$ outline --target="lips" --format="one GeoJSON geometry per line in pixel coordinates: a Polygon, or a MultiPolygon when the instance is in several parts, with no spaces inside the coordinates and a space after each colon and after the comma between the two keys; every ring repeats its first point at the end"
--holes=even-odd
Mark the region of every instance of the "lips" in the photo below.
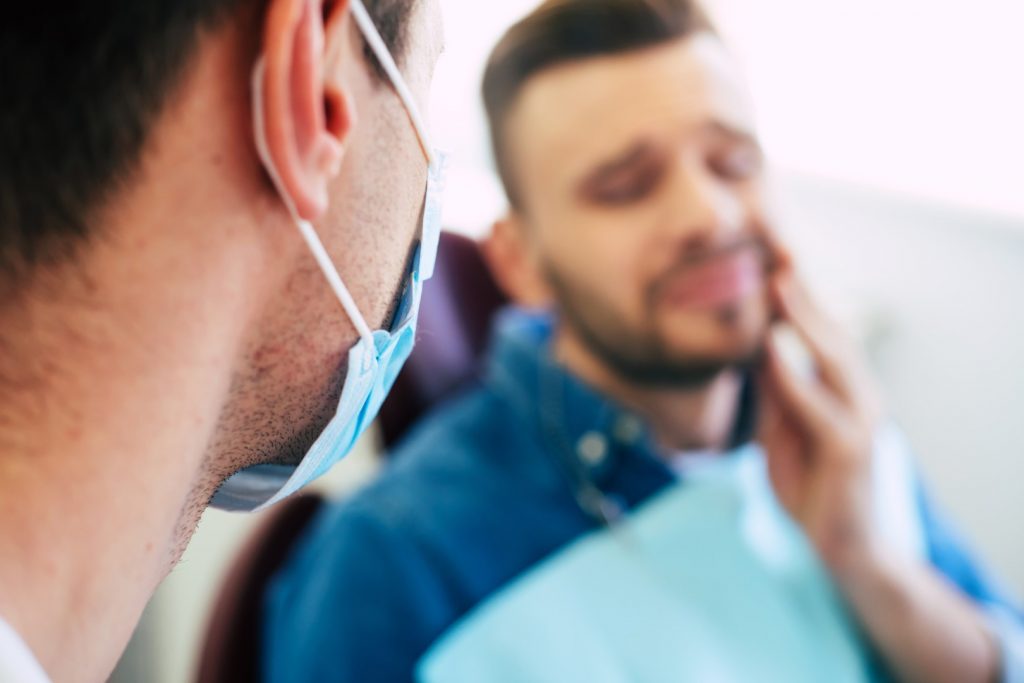
{"type": "Polygon", "coordinates": [[[753,248],[744,248],[712,257],[697,264],[689,266],[674,277],[663,291],[664,301],[673,308],[696,310],[712,310],[739,303],[762,289],[764,278],[764,265],[760,251],[753,248]]]}

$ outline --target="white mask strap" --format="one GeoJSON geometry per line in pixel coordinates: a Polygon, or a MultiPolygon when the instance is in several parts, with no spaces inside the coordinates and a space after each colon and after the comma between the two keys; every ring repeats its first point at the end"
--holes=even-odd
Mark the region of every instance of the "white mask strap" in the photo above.
{"type": "MultiPolygon", "coordinates": [[[[266,135],[263,107],[265,62],[261,58],[253,72],[254,123],[257,151],[266,169],[318,265],[360,336],[372,349],[373,345],[372,332],[326,251],[313,226],[299,215],[293,199],[286,190],[270,155],[266,135]]],[[[409,116],[428,161],[432,166],[436,162],[433,147],[415,99],[361,0],[350,0],[351,12],[365,39],[391,81],[409,116]]]]}
{"type": "Polygon", "coordinates": [[[418,136],[421,145],[429,163],[433,165],[436,161],[434,150],[423,119],[415,100],[392,56],[361,0],[350,0],[351,12],[365,39],[396,90],[406,109],[418,136]]]}
{"type": "Polygon", "coordinates": [[[370,329],[326,251],[313,226],[300,216],[291,196],[286,190],[270,154],[269,146],[267,142],[263,109],[264,105],[263,91],[264,87],[265,62],[261,58],[253,71],[254,123],[255,140],[257,151],[281,198],[318,265],[361,338],[373,349],[373,337],[370,329]]]}

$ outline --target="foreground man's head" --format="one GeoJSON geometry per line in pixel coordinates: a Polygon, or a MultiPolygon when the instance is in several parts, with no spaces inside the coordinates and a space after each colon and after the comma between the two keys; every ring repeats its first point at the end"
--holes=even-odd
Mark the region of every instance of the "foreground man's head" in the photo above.
{"type": "Polygon", "coordinates": [[[354,343],[392,325],[418,243],[430,157],[420,118],[442,42],[438,0],[366,0],[364,15],[355,0],[218,0],[69,2],[45,7],[22,3],[8,9],[0,31],[0,321],[0,557],[0,619],[12,625],[55,679],[104,679],[151,592],[176,560],[201,513],[228,477],[254,464],[296,465],[335,414],[354,343]],[[298,225],[308,223],[353,300],[344,308],[298,225]],[[398,68],[389,73],[383,53],[393,54],[398,68]]]}

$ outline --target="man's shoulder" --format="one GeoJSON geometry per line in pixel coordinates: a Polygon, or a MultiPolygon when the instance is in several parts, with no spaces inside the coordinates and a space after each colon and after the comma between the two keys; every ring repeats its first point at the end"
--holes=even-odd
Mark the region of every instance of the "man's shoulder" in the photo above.
{"type": "MultiPolygon", "coordinates": [[[[323,652],[331,652],[330,664],[355,674],[372,666],[410,671],[415,660],[432,640],[474,603],[476,587],[466,581],[514,570],[492,560],[486,540],[503,534],[510,522],[488,517],[488,510],[508,510],[522,485],[504,471],[496,448],[507,449],[521,427],[511,426],[508,414],[488,391],[477,389],[445,405],[412,430],[389,458],[390,462],[375,481],[352,496],[330,503],[320,512],[270,586],[266,598],[266,623],[275,646],[268,654],[268,667],[285,671],[296,662],[324,662],[323,652]],[[392,643],[387,653],[361,644],[370,642],[392,643]],[[299,630],[307,635],[299,640],[289,635],[299,630]]],[[[407,680],[383,676],[376,680],[407,680]]]]}
{"type": "Polygon", "coordinates": [[[264,599],[265,667],[270,681],[353,680],[393,681],[408,680],[414,661],[443,626],[452,620],[440,573],[433,566],[432,558],[412,539],[407,508],[385,488],[376,494],[363,493],[349,501],[332,503],[322,511],[268,586],[264,599]]]}
{"type": "Polygon", "coordinates": [[[491,483],[501,485],[504,480],[502,471],[511,450],[519,450],[533,446],[520,421],[510,414],[508,405],[486,388],[478,388],[448,402],[421,420],[386,456],[388,461],[378,478],[350,499],[333,504],[332,511],[341,525],[348,517],[383,518],[389,528],[401,528],[410,534],[427,513],[433,517],[446,517],[476,502],[474,498],[491,483]]]}
{"type": "Polygon", "coordinates": [[[424,470],[444,465],[465,456],[473,456],[481,450],[491,450],[494,439],[508,432],[517,421],[506,401],[486,385],[474,387],[443,403],[420,419],[396,445],[389,456],[393,463],[401,463],[384,474],[385,478],[393,473],[399,475],[408,471],[424,470]]]}
{"type": "Polygon", "coordinates": [[[329,503],[309,528],[290,562],[288,573],[331,574],[335,588],[344,585],[344,576],[363,585],[378,582],[384,572],[439,572],[442,568],[428,565],[443,561],[454,537],[478,519],[481,508],[501,497],[503,491],[511,495],[516,486],[503,469],[501,452],[513,446],[509,440],[523,438],[521,426],[514,426],[501,402],[485,389],[476,389],[446,404],[417,425],[388,457],[389,462],[377,479],[352,496],[329,503]]]}

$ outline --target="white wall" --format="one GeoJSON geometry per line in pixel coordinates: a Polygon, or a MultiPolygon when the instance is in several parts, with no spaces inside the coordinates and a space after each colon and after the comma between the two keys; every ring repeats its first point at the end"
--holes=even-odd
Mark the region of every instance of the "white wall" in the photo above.
{"type": "Polygon", "coordinates": [[[1016,0],[778,0],[709,0],[728,42],[743,63],[757,104],[764,141],[774,161],[783,167],[1002,213],[1024,215],[1023,173],[1019,161],[1024,155],[1024,88],[1020,87],[1024,50],[1019,31],[1024,24],[1024,4],[1016,0]]]}
{"type": "MultiPolygon", "coordinates": [[[[940,202],[1009,215],[1024,216],[1024,174],[1019,161],[1024,158],[1024,88],[1020,87],[1024,48],[1019,32],[1024,23],[1024,4],[1018,0],[780,0],[705,0],[732,51],[744,66],[757,107],[762,138],[774,163],[783,169],[860,184],[940,202]]],[[[484,118],[477,91],[484,63],[497,38],[512,21],[538,4],[537,0],[442,0],[448,27],[448,51],[436,76],[432,106],[436,138],[453,152],[458,199],[449,204],[449,224],[474,226],[487,223],[503,201],[491,175],[484,118]]]]}

